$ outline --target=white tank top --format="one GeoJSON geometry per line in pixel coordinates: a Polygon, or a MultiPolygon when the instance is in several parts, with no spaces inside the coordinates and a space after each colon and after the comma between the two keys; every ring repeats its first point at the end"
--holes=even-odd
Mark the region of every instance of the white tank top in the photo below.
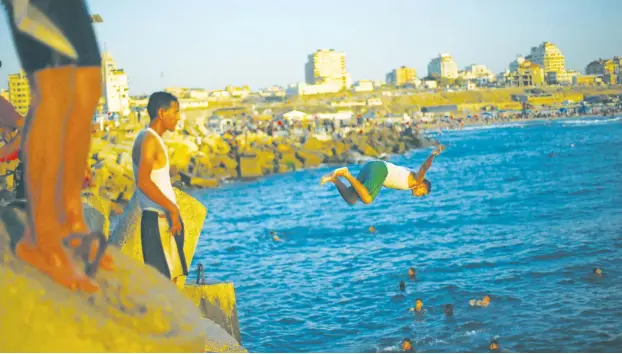
{"type": "Polygon", "coordinates": [[[383,184],[385,187],[398,190],[410,190],[408,181],[410,173],[415,173],[410,169],[387,162],[385,162],[388,170],[388,174],[383,184]]]}
{"type": "MultiPolygon", "coordinates": [[[[151,179],[164,195],[171,201],[176,204],[176,197],[172,185],[170,177],[170,168],[167,150],[161,137],[152,128],[147,128],[137,135],[135,142],[139,141],[141,135],[148,131],[154,135],[159,141],[166,158],[166,165],[158,169],[153,169],[150,175],[151,179]]],[[[137,187],[136,190],[138,204],[140,209],[153,211],[161,213],[165,213],[166,211],[163,207],[154,202],[148,197],[137,187]]],[[[138,181],[138,167],[133,161],[133,166],[135,181],[138,181]]]]}

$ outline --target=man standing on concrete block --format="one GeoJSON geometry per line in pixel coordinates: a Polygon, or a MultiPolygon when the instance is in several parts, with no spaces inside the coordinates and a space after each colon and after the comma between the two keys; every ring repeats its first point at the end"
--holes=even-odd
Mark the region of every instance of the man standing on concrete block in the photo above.
{"type": "Polygon", "coordinates": [[[154,267],[163,274],[171,279],[176,285],[178,277],[187,275],[188,271],[185,256],[183,251],[184,239],[184,230],[174,190],[171,183],[169,158],[166,147],[162,139],[163,133],[174,131],[180,118],[178,99],[170,93],[164,92],[156,92],[151,95],[148,102],[147,110],[150,117],[150,122],[148,127],[137,135],[132,151],[132,157],[138,205],[142,212],[141,221],[141,240],[144,262],[154,267]]]}

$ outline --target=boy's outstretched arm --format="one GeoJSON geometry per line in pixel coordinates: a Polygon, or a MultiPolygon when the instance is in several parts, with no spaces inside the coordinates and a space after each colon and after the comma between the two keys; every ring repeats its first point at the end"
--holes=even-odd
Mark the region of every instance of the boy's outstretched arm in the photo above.
{"type": "Polygon", "coordinates": [[[437,147],[425,161],[421,166],[419,170],[416,175],[416,179],[417,183],[422,183],[424,179],[426,173],[429,169],[430,168],[435,157],[439,155],[439,154],[446,149],[443,145],[438,145],[437,147]]]}

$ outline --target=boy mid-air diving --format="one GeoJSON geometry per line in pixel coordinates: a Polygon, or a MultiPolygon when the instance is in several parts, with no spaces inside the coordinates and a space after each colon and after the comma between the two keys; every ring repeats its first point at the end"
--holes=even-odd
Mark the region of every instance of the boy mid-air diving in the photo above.
{"type": "Polygon", "coordinates": [[[383,186],[389,188],[399,190],[410,190],[414,196],[419,197],[426,195],[431,192],[431,183],[424,176],[431,166],[435,157],[445,150],[444,145],[439,145],[426,160],[416,172],[406,167],[398,166],[388,162],[375,160],[366,163],[355,178],[346,167],[335,169],[332,174],[325,176],[321,179],[321,184],[329,182],[333,182],[342,197],[348,204],[353,205],[360,199],[364,204],[370,204],[377,196],[383,186]],[[338,177],[343,177],[350,183],[350,187],[346,186],[338,177]]]}

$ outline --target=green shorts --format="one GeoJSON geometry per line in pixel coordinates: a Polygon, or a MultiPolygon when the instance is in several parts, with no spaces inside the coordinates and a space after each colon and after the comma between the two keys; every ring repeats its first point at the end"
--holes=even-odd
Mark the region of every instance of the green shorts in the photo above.
{"type": "MultiPolygon", "coordinates": [[[[372,201],[376,198],[379,193],[388,174],[388,169],[384,161],[371,161],[365,164],[357,176],[357,180],[358,180],[365,186],[369,193],[371,197],[372,201]]],[[[349,187],[353,190],[353,187],[349,187]]]]}

